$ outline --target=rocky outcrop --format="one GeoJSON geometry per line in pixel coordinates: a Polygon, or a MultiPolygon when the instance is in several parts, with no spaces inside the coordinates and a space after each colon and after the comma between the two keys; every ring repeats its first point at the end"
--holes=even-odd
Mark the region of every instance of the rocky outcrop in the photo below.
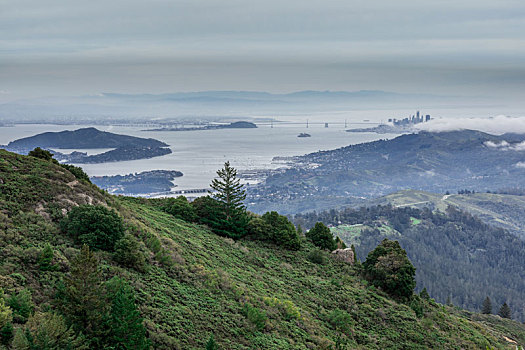
{"type": "Polygon", "coordinates": [[[347,248],[345,249],[337,249],[333,251],[332,252],[332,256],[336,259],[353,265],[355,262],[355,258],[353,250],[351,248],[347,248]]]}

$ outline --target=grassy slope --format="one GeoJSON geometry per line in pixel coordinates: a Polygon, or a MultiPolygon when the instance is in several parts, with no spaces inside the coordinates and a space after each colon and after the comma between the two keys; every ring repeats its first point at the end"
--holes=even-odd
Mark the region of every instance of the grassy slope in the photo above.
{"type": "Polygon", "coordinates": [[[454,194],[445,196],[441,194],[437,194],[423,191],[409,190],[404,190],[367,202],[370,204],[383,204],[390,203],[395,206],[412,206],[420,208],[431,205],[435,208],[444,211],[448,205],[453,205],[480,218],[489,224],[501,227],[506,229],[520,237],[525,239],[525,218],[522,216],[525,211],[525,196],[521,196],[487,193],[464,194],[462,195],[454,194]]]}
{"type": "Polygon", "coordinates": [[[118,210],[125,220],[129,230],[143,242],[142,250],[148,254],[150,267],[146,274],[118,266],[108,253],[97,253],[103,263],[106,276],[120,274],[133,285],[150,335],[156,347],[162,349],[202,349],[212,333],[223,349],[292,349],[325,348],[338,336],[326,317],[335,309],[345,310],[351,317],[351,348],[392,349],[424,349],[429,348],[452,349],[484,348],[489,344],[496,348],[510,348],[504,336],[525,344],[525,328],[520,324],[493,316],[484,317],[428,303],[424,316],[419,319],[407,305],[397,303],[362,281],[351,266],[328,259],[324,266],[311,264],[307,258],[309,246],[298,252],[289,252],[276,247],[246,240],[236,242],[216,236],[204,227],[177,220],[149,205],[147,200],[112,197],[87,184],[74,184],[72,176],[56,166],[34,159],[0,151],[0,285],[8,294],[25,287],[30,289],[38,309],[49,305],[54,283],[68,271],[69,261],[78,251],[78,247],[58,231],[52,219],[63,208],[88,201],[104,203],[118,210]],[[36,265],[36,255],[47,241],[53,246],[60,269],[52,272],[40,272],[36,265]],[[241,312],[245,303],[266,311],[268,318],[260,331],[241,312]],[[35,213],[35,208],[40,208],[41,215],[35,213]],[[46,216],[45,210],[55,214],[46,216]]]}

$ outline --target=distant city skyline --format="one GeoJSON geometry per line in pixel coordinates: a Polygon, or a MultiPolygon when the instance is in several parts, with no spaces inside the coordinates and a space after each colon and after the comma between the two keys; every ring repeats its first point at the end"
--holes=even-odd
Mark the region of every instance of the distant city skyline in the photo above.
{"type": "Polygon", "coordinates": [[[392,2],[384,0],[371,2],[334,0],[328,1],[251,1],[229,0],[218,2],[210,0],[190,1],[146,1],[128,0],[77,2],[22,0],[14,2],[0,0],[0,103],[44,96],[81,96],[105,92],[144,93],[220,90],[266,91],[279,93],[303,90],[380,90],[408,93],[471,96],[485,96],[496,104],[520,105],[525,84],[525,2],[516,0],[400,1],[392,2]]]}

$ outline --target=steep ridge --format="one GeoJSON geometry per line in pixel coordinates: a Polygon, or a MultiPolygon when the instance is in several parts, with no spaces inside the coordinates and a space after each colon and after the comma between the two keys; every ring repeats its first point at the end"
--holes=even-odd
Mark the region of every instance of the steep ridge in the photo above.
{"type": "MultiPolygon", "coordinates": [[[[150,200],[110,196],[92,185],[75,179],[73,175],[58,166],[35,158],[18,155],[0,150],[0,286],[6,295],[12,295],[25,288],[31,292],[36,311],[55,310],[57,284],[70,273],[71,262],[81,248],[67,235],[61,232],[57,224],[66,211],[79,204],[100,204],[113,209],[124,219],[126,231],[140,242],[140,250],[146,257],[147,268],[142,272],[120,265],[110,252],[96,251],[105,277],[120,276],[132,286],[152,345],[158,349],[203,349],[211,334],[222,349],[327,349],[342,339],[353,349],[454,349],[461,348],[484,349],[488,346],[499,349],[513,348],[515,344],[525,344],[525,328],[519,323],[494,316],[474,314],[437,304],[432,301],[423,301],[423,312],[418,316],[411,307],[395,301],[379,290],[366,284],[353,266],[327,258],[324,265],[312,263],[307,257],[314,248],[305,241],[300,251],[292,252],[273,245],[244,239],[235,241],[217,236],[206,227],[179,220],[159,209],[150,200]],[[37,265],[37,258],[47,243],[52,247],[57,270],[41,271],[37,265]]],[[[24,326],[22,320],[13,320],[15,330],[24,326]]]]}

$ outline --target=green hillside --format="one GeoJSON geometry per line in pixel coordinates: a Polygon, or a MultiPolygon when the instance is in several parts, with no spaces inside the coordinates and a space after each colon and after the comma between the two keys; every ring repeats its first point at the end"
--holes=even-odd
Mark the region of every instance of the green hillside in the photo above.
{"type": "Polygon", "coordinates": [[[267,243],[243,239],[236,241],[218,236],[206,227],[177,219],[159,209],[158,202],[150,200],[110,196],[93,185],[78,180],[64,168],[45,161],[0,150],[0,289],[0,299],[11,305],[14,339],[6,341],[5,326],[0,332],[5,347],[24,348],[20,328],[34,333],[36,315],[47,315],[64,312],[61,306],[61,283],[72,274],[72,267],[81,247],[71,237],[60,230],[58,223],[67,211],[79,204],[99,204],[114,209],[124,221],[125,231],[138,242],[138,253],[145,257],[145,266],[132,268],[124,266],[113,252],[95,251],[106,281],[117,275],[131,285],[153,349],[205,349],[212,335],[220,349],[333,349],[337,345],[349,349],[514,349],[516,344],[525,344],[525,328],[522,324],[495,316],[474,314],[423,299],[411,307],[394,300],[362,279],[358,268],[332,259],[325,252],[325,264],[312,263],[309,255],[315,248],[305,241],[299,251],[292,251],[267,243]],[[48,244],[53,253],[52,261],[44,264],[42,258],[48,244]],[[27,301],[28,291],[32,301],[27,301]]]}
{"type": "Polygon", "coordinates": [[[391,204],[397,207],[410,206],[419,208],[428,207],[444,211],[448,205],[453,205],[478,217],[488,224],[504,228],[521,238],[525,238],[525,217],[523,214],[525,211],[525,196],[521,196],[505,194],[485,193],[454,194],[446,195],[414,190],[404,190],[376,199],[368,201],[366,205],[387,204],[391,204]]]}

